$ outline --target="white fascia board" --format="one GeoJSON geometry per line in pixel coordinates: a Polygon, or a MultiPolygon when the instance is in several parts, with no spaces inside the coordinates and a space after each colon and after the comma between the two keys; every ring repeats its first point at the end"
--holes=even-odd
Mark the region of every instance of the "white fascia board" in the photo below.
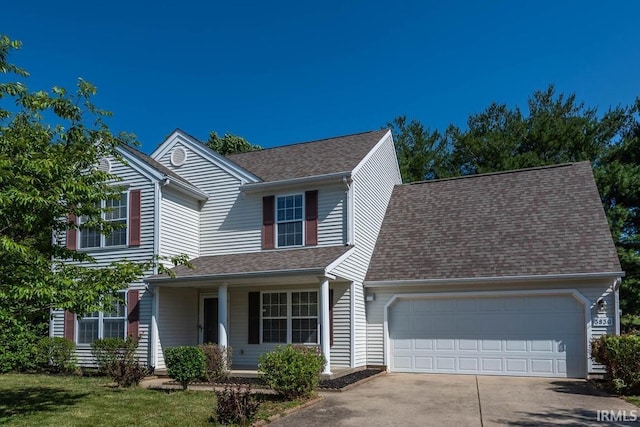
{"type": "Polygon", "coordinates": [[[304,268],[302,269],[270,270],[264,271],[254,271],[225,274],[206,274],[172,278],[168,277],[149,277],[144,279],[144,282],[151,283],[155,286],[160,286],[164,283],[191,282],[217,280],[226,280],[244,278],[249,278],[259,276],[285,276],[292,275],[311,274],[324,277],[326,273],[324,268],[304,268]]]}
{"type": "Polygon", "coordinates": [[[259,182],[262,180],[250,172],[239,166],[228,159],[212,150],[203,143],[179,130],[175,130],[158,148],[152,152],[151,157],[157,160],[166,154],[175,144],[175,142],[179,141],[195,151],[233,176],[244,182],[259,182]]]}
{"type": "Polygon", "coordinates": [[[341,255],[335,260],[330,264],[327,266],[326,270],[329,274],[330,273],[342,263],[350,256],[354,253],[356,247],[352,247],[343,254],[341,255]]]}
{"type": "Polygon", "coordinates": [[[176,189],[176,191],[189,195],[193,197],[199,201],[204,201],[208,200],[209,196],[208,194],[202,191],[193,185],[189,185],[178,180],[173,177],[169,176],[165,176],[163,185],[167,185],[171,187],[176,189]]]}
{"type": "Polygon", "coordinates": [[[247,194],[274,190],[283,189],[296,186],[316,184],[326,184],[343,183],[345,178],[350,181],[352,173],[346,170],[345,172],[341,172],[297,178],[275,181],[250,183],[242,185],[240,189],[247,194]]]}
{"type": "Polygon", "coordinates": [[[129,166],[133,167],[136,171],[140,173],[152,181],[159,181],[163,179],[165,175],[149,165],[145,162],[140,159],[127,151],[117,146],[118,153],[125,159],[129,166]]]}
{"type": "Polygon", "coordinates": [[[355,176],[359,170],[363,167],[379,148],[382,145],[386,142],[387,138],[392,137],[389,129],[383,136],[376,144],[365,156],[352,171],[352,175],[355,176]]]}
{"type": "Polygon", "coordinates": [[[483,284],[513,282],[540,281],[569,280],[592,279],[616,278],[624,276],[624,272],[603,272],[601,273],[585,273],[563,274],[541,275],[511,276],[483,277],[459,278],[433,279],[390,280],[380,281],[365,281],[364,286],[370,288],[380,287],[399,286],[430,285],[463,284],[483,284]]]}

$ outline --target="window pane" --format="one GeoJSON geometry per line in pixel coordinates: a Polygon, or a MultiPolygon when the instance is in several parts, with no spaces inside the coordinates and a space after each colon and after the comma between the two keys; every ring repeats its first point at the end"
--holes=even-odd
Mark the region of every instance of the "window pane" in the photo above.
{"type": "Polygon", "coordinates": [[[270,343],[285,343],[287,336],[287,319],[263,319],[263,342],[270,343]]]}
{"type": "Polygon", "coordinates": [[[287,222],[278,224],[278,247],[293,246],[302,246],[302,221],[298,221],[296,222],[287,222]]]}
{"type": "MultiPolygon", "coordinates": [[[[113,230],[111,234],[105,237],[105,246],[111,246],[126,245],[127,241],[127,226],[122,228],[118,228],[113,230]]],[[[115,221],[109,221],[115,223],[126,225],[126,220],[119,220],[115,221]]]]}
{"type": "Polygon", "coordinates": [[[98,339],[98,319],[82,319],[78,321],[78,327],[77,344],[90,344],[98,339]]]}
{"type": "Polygon", "coordinates": [[[125,328],[125,321],[121,319],[110,319],[104,320],[103,327],[103,338],[124,338],[125,328]]]}
{"type": "Polygon", "coordinates": [[[94,248],[100,246],[100,235],[97,229],[80,229],[80,248],[94,248]]]}
{"type": "Polygon", "coordinates": [[[317,328],[317,319],[292,319],[292,343],[317,343],[318,339],[317,328]]]}

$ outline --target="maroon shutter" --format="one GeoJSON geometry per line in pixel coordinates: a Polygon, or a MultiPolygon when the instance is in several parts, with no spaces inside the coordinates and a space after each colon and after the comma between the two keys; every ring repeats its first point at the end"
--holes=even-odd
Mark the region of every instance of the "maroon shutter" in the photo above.
{"type": "Polygon", "coordinates": [[[274,238],[275,232],[274,233],[275,200],[275,196],[264,196],[263,199],[263,216],[262,239],[262,249],[273,249],[275,246],[274,238]]]}
{"type": "Polygon", "coordinates": [[[330,326],[329,324],[330,330],[330,346],[333,346],[334,342],[334,329],[333,308],[333,301],[334,293],[333,289],[329,289],[329,316],[330,326]]]}
{"type": "Polygon", "coordinates": [[[65,309],[64,316],[64,337],[70,340],[75,341],[75,314],[65,309]]]}
{"type": "Polygon", "coordinates": [[[133,338],[137,339],[139,335],[139,294],[139,290],[129,290],[127,297],[127,308],[128,312],[127,335],[133,338]]]}
{"type": "Polygon", "coordinates": [[[248,344],[259,344],[260,342],[260,292],[248,292],[248,344]]]}
{"type": "Polygon", "coordinates": [[[131,190],[129,194],[129,246],[140,246],[141,242],[141,190],[131,190]]]}
{"type": "Polygon", "coordinates": [[[316,190],[305,192],[305,245],[309,246],[318,244],[318,191],[316,190]]]}
{"type": "MultiPolygon", "coordinates": [[[[67,249],[72,250],[77,250],[77,228],[68,228],[66,234],[66,245],[67,249]]],[[[71,223],[77,224],[77,217],[70,213],[67,217],[68,222],[73,222],[71,223]]]]}

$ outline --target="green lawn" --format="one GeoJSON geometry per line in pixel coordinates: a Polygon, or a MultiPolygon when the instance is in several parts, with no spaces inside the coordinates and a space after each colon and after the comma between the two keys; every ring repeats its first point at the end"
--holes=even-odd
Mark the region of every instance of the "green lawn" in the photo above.
{"type": "MultiPolygon", "coordinates": [[[[105,378],[95,378],[39,375],[6,374],[0,376],[0,425],[5,426],[114,426],[210,426],[208,419],[214,410],[215,396],[212,391],[170,391],[148,390],[140,388],[120,389],[112,387],[109,380],[105,378]]],[[[266,396],[258,396],[264,401],[257,418],[265,419],[274,414],[283,412],[287,408],[299,405],[301,402],[280,402],[266,396]]]]}
{"type": "Polygon", "coordinates": [[[625,399],[626,400],[631,403],[639,407],[640,407],[640,396],[626,396],[625,399]]]}

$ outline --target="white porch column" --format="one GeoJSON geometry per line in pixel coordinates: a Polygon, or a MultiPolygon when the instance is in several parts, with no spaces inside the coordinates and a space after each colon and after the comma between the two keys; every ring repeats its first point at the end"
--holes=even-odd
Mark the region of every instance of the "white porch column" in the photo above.
{"type": "Polygon", "coordinates": [[[326,277],[322,277],[320,284],[320,298],[319,298],[321,309],[320,323],[321,329],[321,345],[322,353],[326,361],[325,368],[324,366],[323,374],[331,374],[330,351],[330,323],[329,310],[331,302],[329,300],[329,279],[326,277]]]}
{"type": "Polygon", "coordinates": [[[218,345],[226,348],[228,345],[228,340],[227,331],[228,327],[227,304],[227,299],[228,295],[227,290],[227,285],[226,283],[219,286],[218,291],[218,320],[219,324],[218,345]]]}

